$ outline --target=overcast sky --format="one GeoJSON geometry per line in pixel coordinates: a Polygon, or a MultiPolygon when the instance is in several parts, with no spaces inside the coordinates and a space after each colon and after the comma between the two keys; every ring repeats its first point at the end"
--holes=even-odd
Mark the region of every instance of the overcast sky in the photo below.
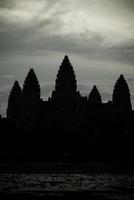
{"type": "Polygon", "coordinates": [[[7,99],[11,88],[15,80],[19,80],[21,86],[30,67],[34,68],[41,84],[42,94],[42,98],[46,99],[50,95],[53,88],[57,71],[65,54],[69,55],[72,64],[76,73],[78,83],[78,87],[83,95],[88,95],[93,85],[96,84],[102,95],[102,98],[104,102],[111,99],[111,96],[115,82],[119,76],[119,75],[123,73],[128,83],[130,89],[132,102],[134,107],[134,0],[51,0],[0,0],[0,101],[1,105],[0,112],[4,117],[7,104],[7,99]]]}

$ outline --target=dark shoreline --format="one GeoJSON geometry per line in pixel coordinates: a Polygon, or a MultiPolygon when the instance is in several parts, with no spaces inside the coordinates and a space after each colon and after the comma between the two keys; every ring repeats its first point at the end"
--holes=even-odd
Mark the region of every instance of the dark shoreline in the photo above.
{"type": "Polygon", "coordinates": [[[54,161],[41,162],[37,161],[39,162],[1,162],[0,165],[0,171],[1,175],[3,173],[75,173],[102,174],[134,174],[134,164],[132,163],[115,163],[109,162],[111,163],[101,162],[78,162],[74,161],[66,162],[58,161],[52,162],[54,161]]]}
{"type": "Polygon", "coordinates": [[[0,199],[11,199],[11,198],[19,200],[28,199],[28,200],[32,199],[36,199],[40,200],[45,199],[67,199],[71,198],[75,199],[79,198],[81,199],[96,200],[120,200],[118,199],[125,200],[134,200],[134,174],[117,174],[112,172],[112,174],[95,173],[88,173],[84,174],[83,171],[81,174],[77,173],[78,174],[67,172],[69,173],[55,173],[51,171],[51,174],[32,173],[21,173],[23,174],[12,173],[0,174],[0,199]]]}
{"type": "Polygon", "coordinates": [[[71,198],[76,199],[74,198],[93,200],[103,200],[103,195],[102,197],[99,193],[101,192],[96,192],[96,194],[91,191],[73,191],[73,192],[68,191],[66,192],[60,191],[58,192],[50,191],[48,192],[42,193],[42,195],[40,195],[36,194],[36,195],[28,193],[15,193],[17,194],[12,193],[6,194],[8,193],[0,193],[0,197],[1,199],[5,199],[24,200],[28,199],[29,200],[36,200],[34,199],[42,200],[42,199],[44,200],[45,198],[50,199],[67,199],[71,198]]]}
{"type": "Polygon", "coordinates": [[[0,192],[0,199],[4,199],[25,200],[33,200],[38,199],[36,200],[53,199],[67,199],[71,198],[72,199],[97,200],[117,200],[119,196],[120,197],[121,200],[133,200],[134,196],[134,191],[130,189],[129,191],[129,189],[125,191],[124,192],[124,188],[119,191],[105,190],[107,191],[95,191],[89,190],[91,191],[84,190],[86,191],[48,191],[40,193],[33,193],[29,192],[25,193],[19,192],[21,193],[8,193],[0,192]],[[114,196],[118,196],[118,197],[117,198],[114,196]]]}

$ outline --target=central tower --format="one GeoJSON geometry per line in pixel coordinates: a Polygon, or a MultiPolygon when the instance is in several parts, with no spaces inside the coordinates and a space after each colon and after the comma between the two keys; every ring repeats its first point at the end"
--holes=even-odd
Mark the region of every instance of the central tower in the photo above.
{"type": "Polygon", "coordinates": [[[66,105],[73,105],[75,103],[77,95],[77,83],[75,74],[73,68],[67,55],[66,55],[63,60],[58,71],[57,77],[55,83],[55,89],[52,93],[52,95],[51,100],[55,103],[62,106],[66,105]]]}

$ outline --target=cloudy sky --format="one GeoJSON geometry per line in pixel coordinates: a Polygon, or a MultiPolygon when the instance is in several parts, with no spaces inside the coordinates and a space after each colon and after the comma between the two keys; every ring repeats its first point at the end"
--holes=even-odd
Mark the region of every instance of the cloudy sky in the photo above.
{"type": "Polygon", "coordinates": [[[60,64],[65,54],[69,55],[72,64],[76,73],[78,83],[78,87],[83,95],[88,95],[93,85],[96,84],[101,93],[104,102],[111,99],[111,96],[115,82],[119,76],[119,75],[123,73],[128,83],[130,89],[132,102],[134,107],[134,0],[50,0],[0,0],[0,101],[1,105],[0,112],[4,117],[5,113],[9,92],[15,80],[18,80],[22,86],[24,79],[30,67],[34,68],[41,84],[42,94],[42,98],[45,99],[50,95],[53,88],[56,75],[60,64]]]}

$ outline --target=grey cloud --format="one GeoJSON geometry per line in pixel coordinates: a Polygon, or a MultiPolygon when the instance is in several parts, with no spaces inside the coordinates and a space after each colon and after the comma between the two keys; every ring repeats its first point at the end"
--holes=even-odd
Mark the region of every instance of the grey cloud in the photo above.
{"type": "MultiPolygon", "coordinates": [[[[86,31],[85,33],[81,34],[57,35],[55,35],[55,30],[62,28],[62,23],[59,18],[56,18],[57,15],[61,15],[56,10],[51,18],[45,19],[42,17],[42,13],[35,17],[31,23],[27,26],[22,28],[18,25],[18,27],[10,24],[4,25],[4,30],[0,32],[0,43],[1,47],[0,51],[1,57],[4,54],[9,54],[27,53],[31,53],[35,51],[51,51],[68,52],[88,55],[91,59],[96,59],[117,60],[130,63],[134,63],[134,56],[133,58],[134,50],[134,45],[127,46],[129,41],[125,43],[118,46],[112,46],[112,47],[105,45],[106,36],[101,33],[93,31],[86,31]]],[[[47,6],[42,9],[43,13],[45,8],[49,9],[55,4],[63,2],[61,0],[57,1],[51,0],[47,1],[47,6]]],[[[3,4],[2,2],[6,2],[5,5],[10,1],[1,1],[1,5],[3,4]]],[[[64,9],[60,11],[64,13],[64,9]]],[[[42,0],[39,2],[43,2],[42,0]]],[[[125,0],[122,1],[125,2],[125,0]]],[[[95,1],[98,2],[100,1],[95,1]]]]}
{"type": "Polygon", "coordinates": [[[129,78],[126,80],[130,83],[134,83],[134,78],[129,78]]]}
{"type": "Polygon", "coordinates": [[[106,92],[102,92],[101,95],[104,102],[108,102],[108,101],[112,100],[112,90],[111,93],[106,92]]]}
{"type": "Polygon", "coordinates": [[[11,85],[4,85],[0,87],[0,92],[4,92],[9,91],[9,90],[11,87],[11,85]]]}
{"type": "Polygon", "coordinates": [[[128,9],[131,11],[134,11],[134,1],[132,0],[120,0],[120,4],[122,5],[122,4],[128,9]]]}
{"type": "MultiPolygon", "coordinates": [[[[61,21],[55,16],[59,14],[58,11],[55,11],[52,16],[51,16],[48,18],[44,18],[41,13],[34,17],[30,23],[26,25],[20,26],[20,24],[14,24],[8,23],[8,19],[4,19],[6,18],[3,16],[1,16],[0,23],[1,30],[0,33],[0,42],[1,48],[0,50],[1,54],[14,53],[12,52],[17,53],[18,51],[22,52],[26,50],[33,50],[34,52],[34,47],[39,47],[39,44],[37,46],[37,42],[39,42],[41,44],[42,44],[45,37],[47,40],[46,36],[50,35],[50,32],[54,33],[55,28],[56,29],[60,29],[61,25],[61,21]],[[36,39],[38,38],[42,38],[40,40],[36,39]]],[[[49,9],[52,2],[59,2],[57,1],[48,1],[49,3],[48,9],[49,9]]]]}
{"type": "Polygon", "coordinates": [[[132,0],[111,0],[113,1],[101,0],[102,1],[98,0],[83,0],[89,4],[94,5],[94,4],[99,5],[101,4],[103,6],[107,6],[105,7],[111,6],[116,7],[114,8],[118,7],[118,9],[123,7],[127,10],[133,11],[134,9],[134,1],[132,0]]]}
{"type": "MultiPolygon", "coordinates": [[[[36,27],[38,28],[38,25],[40,26],[41,24],[37,24],[37,26],[32,27],[32,26],[26,29],[21,30],[15,29],[16,30],[11,30],[4,32],[0,32],[0,43],[2,48],[0,49],[1,53],[8,53],[8,51],[12,53],[13,52],[18,52],[19,49],[21,51],[29,49],[33,50],[49,50],[64,51],[68,50],[74,52],[83,52],[85,48],[84,45],[80,50],[79,46],[83,43],[76,39],[75,35],[70,37],[69,35],[67,36],[57,36],[59,35],[48,36],[47,33],[44,32],[44,36],[42,37],[41,35],[40,37],[36,39],[32,38],[34,34],[36,38],[36,30],[33,32],[36,27]],[[31,34],[34,33],[33,35],[31,34]]],[[[42,22],[48,24],[51,22],[46,21],[48,22],[42,22]]]]}
{"type": "Polygon", "coordinates": [[[98,51],[99,55],[98,53],[98,58],[99,56],[101,60],[102,57],[102,59],[106,59],[113,60],[117,61],[121,63],[123,62],[124,63],[128,63],[133,65],[134,63],[134,45],[129,46],[127,43],[123,43],[125,44],[121,44],[117,46],[117,45],[110,47],[105,47],[100,49],[100,51],[98,51]]]}
{"type": "Polygon", "coordinates": [[[14,7],[15,3],[15,0],[0,0],[0,9],[4,8],[8,8],[9,9],[13,7],[14,7]]]}
{"type": "Polygon", "coordinates": [[[111,100],[111,95],[113,91],[113,85],[111,85],[111,81],[109,80],[88,80],[90,81],[85,81],[82,83],[79,82],[78,85],[78,90],[83,94],[87,96],[88,96],[94,84],[95,85],[96,85],[101,94],[105,101],[106,100],[111,100]]]}
{"type": "Polygon", "coordinates": [[[0,115],[1,113],[3,117],[4,115],[5,117],[6,113],[7,106],[8,98],[11,87],[10,85],[5,85],[1,87],[0,90],[0,115]]]}
{"type": "MultiPolygon", "coordinates": [[[[0,9],[5,8],[7,9],[11,9],[15,7],[18,7],[18,3],[21,2],[31,2],[31,4],[37,1],[35,0],[0,0],[0,9]]],[[[50,4],[54,3],[55,0],[38,0],[38,2],[47,2],[47,4],[52,5],[50,4]]]]}
{"type": "Polygon", "coordinates": [[[7,33],[0,33],[0,43],[2,48],[0,49],[1,54],[8,54],[8,51],[11,55],[14,51],[14,53],[18,54],[18,52],[27,52],[31,53],[35,51],[53,51],[66,52],[82,54],[88,55],[91,59],[110,60],[115,60],[132,64],[134,64],[134,46],[128,46],[128,44],[125,44],[118,46],[109,47],[105,46],[101,46],[102,41],[103,43],[104,37],[98,34],[97,36],[92,33],[92,36],[86,39],[81,36],[77,37],[77,35],[60,36],[58,35],[48,36],[48,35],[44,33],[44,37],[40,37],[36,39],[32,39],[31,35],[34,29],[33,27],[32,27],[28,29],[23,31],[15,30],[16,34],[15,36],[14,31],[11,31],[7,33]]]}
{"type": "Polygon", "coordinates": [[[134,95],[131,94],[131,99],[134,106],[134,95]]]}
{"type": "Polygon", "coordinates": [[[112,0],[111,3],[115,5],[118,4],[124,7],[129,10],[134,10],[134,1],[132,0],[112,0]]]}
{"type": "Polygon", "coordinates": [[[14,79],[15,77],[15,76],[11,74],[6,74],[8,75],[4,75],[0,76],[0,78],[7,79],[14,79]]]}
{"type": "MultiPolygon", "coordinates": [[[[8,19],[9,15],[0,17],[0,73],[6,74],[13,73],[13,69],[20,79],[24,73],[24,66],[27,64],[34,65],[34,62],[42,67],[47,66],[47,75],[54,72],[49,72],[50,68],[54,70],[56,66],[55,63],[57,58],[65,53],[71,54],[73,58],[80,58],[75,62],[81,67],[80,72],[84,79],[91,77],[92,79],[92,70],[94,67],[94,78],[102,75],[99,74],[103,74],[103,78],[106,78],[106,75],[109,76],[109,71],[105,73],[104,68],[101,68],[104,64],[110,66],[112,68],[115,64],[115,69],[114,73],[117,73],[118,66],[124,64],[125,67],[134,66],[134,37],[129,38],[125,41],[124,39],[119,44],[107,43],[107,36],[105,30],[102,32],[90,30],[85,31],[85,33],[67,34],[57,34],[57,30],[59,30],[63,27],[63,23],[60,17],[68,11],[63,5],[66,0],[38,0],[42,5],[42,9],[40,11],[29,23],[25,24],[9,23],[8,19]],[[50,10],[54,8],[53,12],[48,18],[43,15],[50,10]],[[51,59],[51,53],[53,56],[53,61],[49,62],[48,60],[51,59]],[[98,61],[99,68],[95,68],[98,61]],[[89,70],[89,77],[85,70],[89,70]],[[47,4],[43,3],[47,1],[47,4]],[[48,52],[49,56],[46,56],[48,52]],[[91,65],[91,69],[89,69],[91,65]]],[[[103,5],[105,3],[110,4],[118,10],[124,8],[129,11],[132,11],[134,7],[134,0],[115,0],[111,1],[103,0],[79,0],[86,6],[85,2],[93,2],[95,6],[99,3],[103,5]]],[[[18,9],[18,2],[22,0],[0,0],[0,9],[18,9]]],[[[99,87],[104,99],[109,99],[112,92],[112,87],[110,83],[102,84],[100,82],[99,87]]],[[[41,86],[42,92],[42,96],[46,98],[50,95],[55,83],[49,83],[41,86]]],[[[88,95],[91,89],[90,83],[78,83],[78,88],[84,95],[88,95]]],[[[10,90],[5,90],[7,86],[3,86],[0,96],[2,96],[1,102],[5,103],[10,90]]],[[[6,77],[2,80],[0,85],[6,85],[5,81],[6,77]]],[[[129,84],[133,85],[132,77],[131,80],[128,80],[129,84]]],[[[37,2],[37,0],[29,0],[32,3],[37,2]]],[[[46,74],[41,77],[47,77],[46,74]]],[[[132,30],[128,29],[129,33],[132,30]]],[[[24,3],[27,0],[23,0],[24,3]]],[[[9,79],[11,78],[9,74],[9,79]]],[[[133,25],[133,22],[130,24],[133,25]]],[[[99,81],[96,84],[98,85],[99,81]]]]}
{"type": "Polygon", "coordinates": [[[40,83],[41,87],[41,96],[45,99],[49,97],[50,96],[51,96],[52,91],[54,88],[54,82],[42,82],[40,83]]]}
{"type": "Polygon", "coordinates": [[[1,103],[0,108],[0,115],[2,115],[2,117],[6,117],[7,103],[1,103]]]}

